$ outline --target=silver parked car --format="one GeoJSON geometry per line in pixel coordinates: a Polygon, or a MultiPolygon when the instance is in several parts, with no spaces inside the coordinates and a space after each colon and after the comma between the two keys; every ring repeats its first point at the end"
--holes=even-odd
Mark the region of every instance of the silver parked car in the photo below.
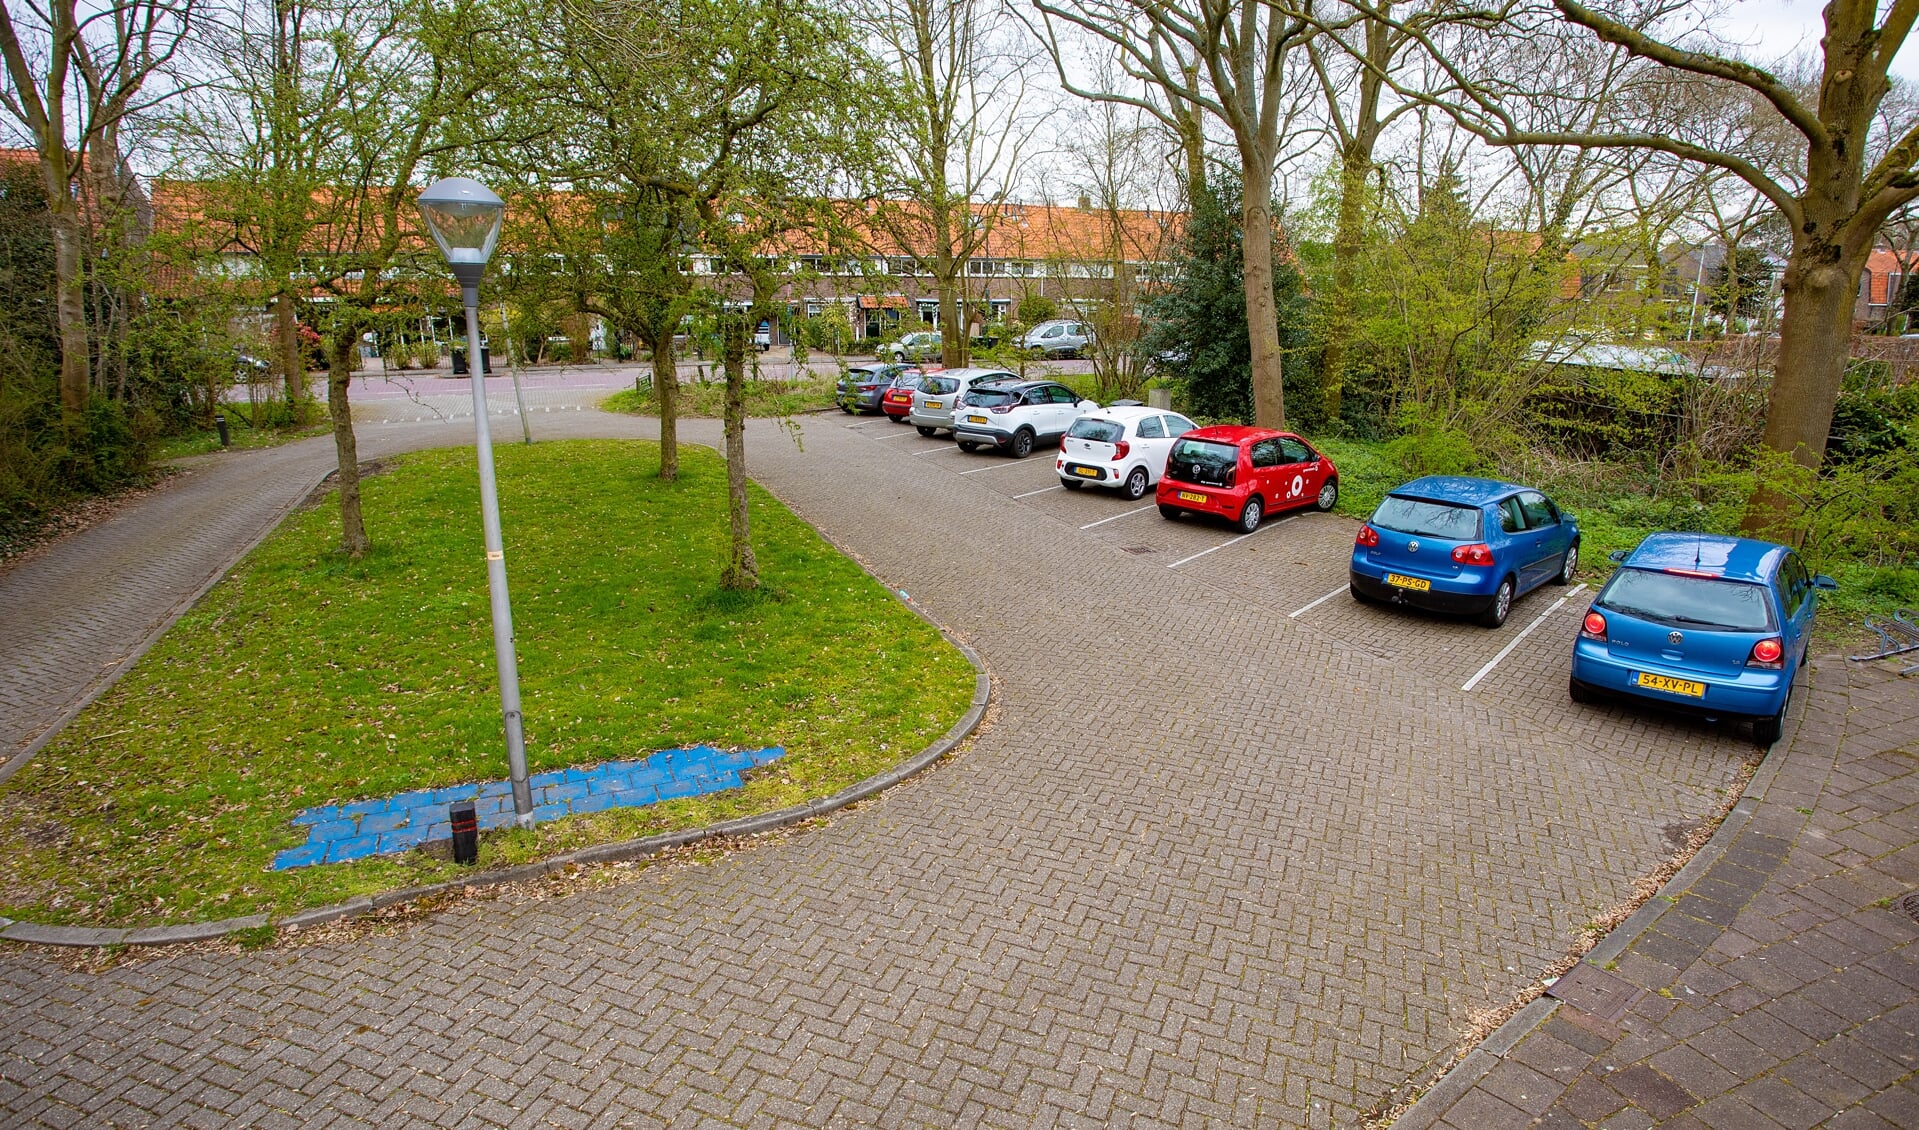
{"type": "Polygon", "coordinates": [[[1043,352],[1052,358],[1074,358],[1091,348],[1096,337],[1091,325],[1081,321],[1069,320],[1052,320],[1034,326],[1022,341],[1024,348],[1043,352]]]}
{"type": "Polygon", "coordinates": [[[916,426],[922,436],[932,437],[942,430],[951,430],[954,426],[953,411],[960,397],[978,382],[999,379],[1017,379],[1014,374],[1002,370],[977,368],[958,368],[933,372],[926,375],[913,395],[912,406],[906,420],[916,426]]]}

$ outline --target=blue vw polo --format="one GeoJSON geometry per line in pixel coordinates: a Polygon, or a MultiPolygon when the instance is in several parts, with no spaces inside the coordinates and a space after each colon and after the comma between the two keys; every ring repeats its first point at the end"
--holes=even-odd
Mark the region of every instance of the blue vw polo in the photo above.
{"type": "Polygon", "coordinates": [[[1575,702],[1593,702],[1603,694],[1628,695],[1692,713],[1751,718],[1756,743],[1766,748],[1778,740],[1794,681],[1806,653],[1818,590],[1838,587],[1830,577],[1809,574],[1798,554],[1784,546],[1738,537],[1670,532],[1648,536],[1630,555],[1614,554],[1620,565],[1591,605],[1574,646],[1569,693],[1575,702]]]}
{"type": "Polygon", "coordinates": [[[1426,476],[1392,490],[1356,535],[1349,573],[1349,589],[1356,600],[1404,603],[1443,612],[1473,613],[1484,626],[1500,627],[1517,597],[1546,582],[1566,583],[1577,569],[1579,532],[1576,522],[1537,490],[1506,482],[1459,476],[1426,476]]]}

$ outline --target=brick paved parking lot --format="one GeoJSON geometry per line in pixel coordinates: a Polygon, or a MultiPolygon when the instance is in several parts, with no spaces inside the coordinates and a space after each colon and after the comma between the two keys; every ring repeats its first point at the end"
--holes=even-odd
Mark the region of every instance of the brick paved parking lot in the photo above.
{"type": "MultiPolygon", "coordinates": [[[[1559,608],[1469,693],[1458,689],[1567,590],[1529,595],[1502,630],[1355,604],[1343,594],[1291,616],[1342,583],[1353,522],[1315,513],[1273,522],[1244,541],[1222,523],[1170,522],[1104,492],[1056,490],[1049,451],[1022,461],[960,451],[878,419],[807,417],[803,450],[770,422],[750,427],[751,473],[781,499],[975,646],[999,682],[999,719],[967,752],[910,785],[816,828],[757,849],[558,897],[466,903],[378,936],[245,954],[160,954],[96,975],[65,972],[35,953],[0,952],[0,1121],[32,1125],[1176,1125],[1341,1126],[1453,1045],[1476,1011],[1503,1003],[1563,952],[1576,926],[1619,900],[1718,799],[1750,748],[1743,731],[1570,704],[1564,686],[1569,639],[1587,591],[1559,608]]],[[[458,427],[371,428],[367,451],[462,441],[458,427]]],[[[559,413],[538,434],[651,434],[645,422],[559,413]]]]}

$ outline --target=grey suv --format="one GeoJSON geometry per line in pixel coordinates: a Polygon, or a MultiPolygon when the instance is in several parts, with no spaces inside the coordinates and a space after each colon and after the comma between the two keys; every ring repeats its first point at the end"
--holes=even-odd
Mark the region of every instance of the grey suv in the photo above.
{"type": "Polygon", "coordinates": [[[1095,336],[1091,325],[1080,321],[1068,320],[1052,320],[1035,325],[1022,340],[1024,348],[1043,352],[1052,358],[1075,358],[1094,344],[1095,336]]]}

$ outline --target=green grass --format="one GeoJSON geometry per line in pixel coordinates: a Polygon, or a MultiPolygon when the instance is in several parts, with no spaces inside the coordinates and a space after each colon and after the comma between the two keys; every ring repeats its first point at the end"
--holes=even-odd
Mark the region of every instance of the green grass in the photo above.
{"type": "MultiPolygon", "coordinates": [[[[245,423],[245,406],[229,413],[229,449],[238,450],[272,447],[309,437],[328,433],[332,428],[325,418],[325,408],[322,404],[317,410],[318,420],[305,428],[252,427],[245,423]]],[[[221,450],[217,429],[207,427],[165,437],[156,443],[152,458],[156,462],[209,453],[221,450]]]]}
{"type": "MultiPolygon", "coordinates": [[[[814,374],[797,381],[747,378],[745,385],[746,414],[750,417],[782,417],[834,408],[837,377],[814,374]]],[[[723,378],[706,383],[685,383],[680,386],[679,414],[688,417],[719,418],[723,416],[725,387],[723,378]]],[[[625,389],[609,396],[598,404],[603,411],[641,415],[657,412],[657,403],[650,392],[625,389]]]]}
{"type": "MultiPolygon", "coordinates": [[[[456,449],[410,455],[363,483],[372,553],[357,563],[336,554],[338,511],[332,499],[296,515],[207,594],[130,673],[0,790],[0,915],[48,923],[157,924],[304,907],[464,874],[428,851],[276,873],[265,870],[274,853],[304,840],[287,820],[304,807],[506,775],[472,450],[456,449]]],[[[723,463],[702,448],[683,448],[680,481],[660,484],[654,444],[604,441],[499,447],[499,485],[532,770],[646,755],[675,745],[785,746],[789,754],[738,790],[638,809],[614,810],[482,837],[482,867],[768,810],[829,793],[907,758],[946,730],[970,702],[974,673],[959,652],[777,502],[753,487],[754,540],[767,587],[753,595],[727,594],[716,585],[727,551],[723,463]]]]}

